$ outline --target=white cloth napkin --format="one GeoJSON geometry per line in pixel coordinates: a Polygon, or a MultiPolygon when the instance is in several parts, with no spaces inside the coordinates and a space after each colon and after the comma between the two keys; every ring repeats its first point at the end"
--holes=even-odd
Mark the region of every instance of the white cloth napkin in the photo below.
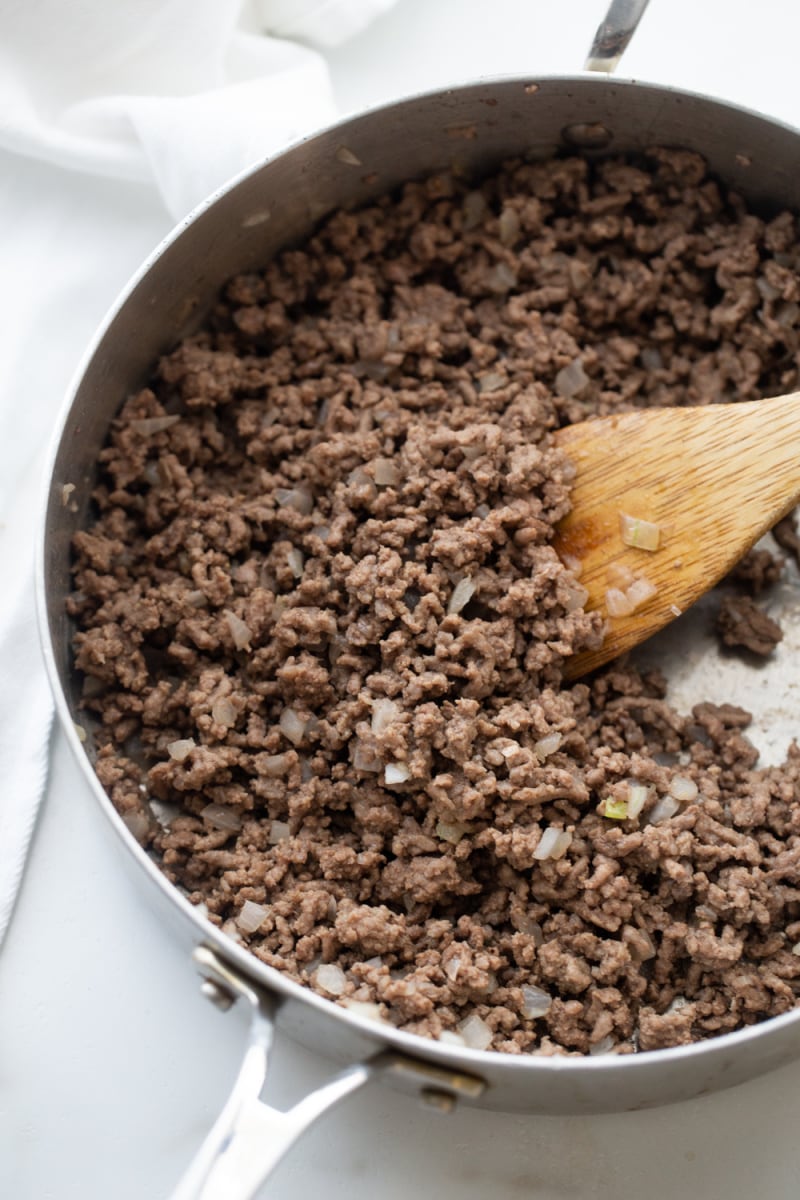
{"type": "Polygon", "coordinates": [[[330,47],[354,35],[395,0],[174,0],[7,0],[0,12],[0,255],[4,276],[0,296],[0,555],[4,565],[0,607],[0,944],[9,925],[45,784],[52,705],[39,650],[34,611],[31,556],[39,510],[41,464],[55,413],[92,326],[145,252],[197,203],[234,174],[337,116],[324,56],[312,46],[330,47]],[[91,214],[72,203],[65,168],[97,176],[91,214]],[[21,220],[19,200],[24,193],[27,207],[21,220]],[[50,164],[36,169],[24,159],[50,164]]]}
{"type": "Polygon", "coordinates": [[[79,169],[131,180],[155,180],[173,217],[180,217],[218,186],[246,166],[334,118],[336,112],[324,58],[311,47],[282,39],[297,38],[329,47],[355,34],[372,18],[389,9],[395,0],[255,0],[247,6],[240,0],[85,0],[65,5],[57,0],[7,0],[0,21],[0,146],[79,169]]]}

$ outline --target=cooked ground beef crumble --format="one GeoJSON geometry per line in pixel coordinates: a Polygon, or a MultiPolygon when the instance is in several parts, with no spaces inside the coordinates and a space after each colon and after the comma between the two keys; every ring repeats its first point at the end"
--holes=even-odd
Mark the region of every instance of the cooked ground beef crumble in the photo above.
{"type": "MultiPolygon", "coordinates": [[[[744,400],[797,387],[800,246],[790,214],[763,221],[706,175],[703,161],[688,152],[656,150],[639,161],[515,163],[477,187],[441,175],[357,211],[334,214],[305,245],[226,285],[204,328],[161,361],[150,386],[125,403],[100,458],[93,527],[75,536],[75,656],[96,728],[96,772],[136,837],[157,854],[168,877],[261,960],[329,997],[413,1032],[513,1053],[635,1052],[699,1040],[792,1009],[800,986],[800,751],[793,745],[782,767],[758,769],[744,710],[702,703],[683,716],[667,703],[663,679],[621,662],[574,686],[561,680],[565,656],[603,636],[598,615],[583,612],[581,585],[550,548],[553,527],[569,506],[570,466],[547,439],[557,425],[629,406],[744,400]]],[[[744,573],[770,583],[781,568],[755,559],[744,573]]]]}

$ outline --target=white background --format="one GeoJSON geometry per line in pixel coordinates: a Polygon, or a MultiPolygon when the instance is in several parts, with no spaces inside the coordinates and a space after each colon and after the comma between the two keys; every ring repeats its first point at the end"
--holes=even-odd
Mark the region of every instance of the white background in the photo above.
{"type": "MultiPolygon", "coordinates": [[[[0,1195],[15,1200],[147,1200],[168,1195],[216,1112],[235,1073],[244,1030],[242,1013],[219,1014],[200,996],[193,970],[155,915],[143,883],[123,874],[121,857],[59,736],[55,735],[48,794],[15,918],[0,960],[0,1195]]],[[[464,1200],[521,1197],[632,1200],[695,1196],[776,1200],[795,1195],[800,1159],[796,1120],[800,1065],[790,1065],[768,1077],[721,1095],[646,1113],[597,1118],[533,1118],[467,1111],[440,1118],[399,1096],[372,1085],[330,1114],[298,1145],[263,1191],[277,1200],[431,1197],[464,1200]]],[[[65,385],[93,329],[125,280],[171,224],[150,189],[98,180],[0,153],[0,438],[8,448],[33,422],[43,446],[65,385]]],[[[352,42],[328,55],[337,99],[343,113],[419,90],[481,75],[578,71],[605,4],[596,0],[401,0],[395,9],[352,42]]],[[[800,7],[786,0],[654,0],[620,73],[722,96],[800,124],[800,91],[796,83],[796,48],[800,43],[800,7]]],[[[36,471],[22,458],[0,479],[0,546],[7,579],[23,566],[29,542],[36,471]]],[[[279,1104],[324,1080],[331,1067],[302,1048],[283,1043],[278,1049],[270,1098],[279,1104]]]]}

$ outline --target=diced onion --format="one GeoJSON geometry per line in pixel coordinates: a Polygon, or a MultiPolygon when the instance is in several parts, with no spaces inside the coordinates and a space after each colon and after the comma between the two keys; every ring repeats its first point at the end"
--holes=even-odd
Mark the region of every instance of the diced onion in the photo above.
{"type": "Polygon", "coordinates": [[[233,612],[225,609],[224,614],[235,648],[239,650],[244,649],[250,650],[251,645],[252,632],[247,624],[233,612]]]}
{"type": "Polygon", "coordinates": [[[304,556],[301,550],[293,546],[287,553],[287,562],[290,570],[293,576],[298,579],[302,577],[304,566],[304,556]]]}
{"type": "Polygon", "coordinates": [[[620,563],[613,563],[608,567],[607,574],[607,580],[610,587],[614,587],[624,591],[634,582],[635,576],[632,570],[624,564],[620,563]]]}
{"type": "Polygon", "coordinates": [[[122,819],[129,831],[137,841],[143,842],[148,834],[150,827],[150,823],[145,813],[135,809],[122,814],[122,819]]]}
{"type": "Polygon", "coordinates": [[[174,761],[183,762],[196,746],[194,739],[188,738],[186,739],[178,739],[168,744],[166,748],[169,755],[174,761]]]}
{"type": "Polygon", "coordinates": [[[556,373],[555,382],[555,389],[557,394],[564,398],[570,398],[582,392],[590,381],[584,369],[580,358],[577,358],[556,373]]]}
{"type": "Polygon", "coordinates": [[[465,196],[463,204],[464,229],[468,231],[476,227],[480,224],[487,209],[486,201],[483,195],[480,191],[471,191],[465,196]]]}
{"type": "Polygon", "coordinates": [[[448,604],[448,613],[452,615],[460,612],[470,601],[476,590],[476,586],[472,579],[468,576],[459,580],[454,589],[448,604]]]}
{"type": "Polygon", "coordinates": [[[202,809],[200,814],[203,819],[217,828],[229,831],[236,831],[241,828],[242,820],[239,812],[229,807],[216,803],[210,803],[202,809]]]}
{"type": "Polygon", "coordinates": [[[262,924],[267,914],[267,910],[264,906],[246,899],[240,912],[235,918],[236,923],[241,930],[246,933],[251,933],[256,931],[262,924]]]}
{"type": "Polygon", "coordinates": [[[589,1055],[594,1056],[602,1055],[610,1053],[615,1047],[616,1043],[610,1034],[589,1047],[589,1055]]]}
{"type": "Polygon", "coordinates": [[[649,820],[651,824],[656,824],[669,819],[679,811],[680,806],[678,801],[671,795],[667,795],[659,800],[649,814],[649,820]]]}
{"type": "Polygon", "coordinates": [[[486,275],[485,280],[487,287],[492,291],[499,294],[505,293],[517,284],[517,274],[506,262],[502,261],[496,264],[486,275]]]}
{"type": "Polygon", "coordinates": [[[130,421],[130,428],[140,434],[147,436],[164,431],[174,425],[181,419],[179,415],[168,415],[168,416],[137,419],[130,421]]]}
{"type": "Polygon", "coordinates": [[[303,721],[294,709],[290,707],[287,707],[282,710],[279,720],[279,726],[284,736],[296,746],[301,744],[305,736],[307,728],[307,722],[303,721]]]}
{"type": "MultiPolygon", "coordinates": [[[[478,380],[478,390],[480,394],[490,393],[504,387],[507,381],[504,376],[496,372],[489,372],[478,380]]],[[[462,447],[462,451],[467,457],[467,451],[471,447],[462,447]]]]}
{"type": "Polygon", "coordinates": [[[619,617],[628,615],[633,611],[633,607],[627,597],[626,593],[615,587],[609,587],[605,594],[605,601],[607,612],[610,617],[619,617]]]}
{"type": "Polygon", "coordinates": [[[339,995],[346,989],[347,981],[343,970],[337,964],[321,964],[315,972],[315,980],[318,986],[331,995],[339,995]]]}
{"type": "Polygon", "coordinates": [[[384,780],[387,785],[403,783],[409,780],[410,776],[410,771],[408,765],[403,762],[394,762],[386,764],[384,771],[384,780]]]}
{"type": "Polygon", "coordinates": [[[452,844],[457,845],[468,831],[468,827],[458,822],[449,822],[439,821],[434,829],[437,837],[452,844]]]}
{"type": "Polygon", "coordinates": [[[276,500],[280,506],[291,508],[303,515],[309,515],[313,507],[313,499],[309,490],[303,486],[290,489],[276,488],[275,493],[276,500]]]}
{"type": "Polygon", "coordinates": [[[279,754],[260,757],[258,761],[259,773],[273,778],[281,776],[287,772],[289,765],[289,752],[284,752],[279,754]]]}
{"type": "Polygon", "coordinates": [[[388,458],[376,458],[374,465],[374,479],[376,484],[381,487],[388,486],[395,486],[400,482],[401,476],[399,469],[393,460],[388,458]]]}
{"type": "Polygon", "coordinates": [[[452,982],[456,981],[461,968],[461,957],[457,954],[453,954],[444,965],[444,972],[448,979],[452,982]]]}
{"type": "Polygon", "coordinates": [[[630,586],[625,593],[628,601],[631,606],[631,611],[635,611],[650,599],[657,594],[658,589],[651,581],[644,577],[638,577],[630,586]]]}
{"type": "Polygon", "coordinates": [[[544,1016],[552,1006],[552,998],[549,993],[533,985],[524,985],[522,989],[523,1003],[521,1009],[522,1015],[528,1019],[534,1019],[544,1016]]]}
{"type": "Polygon", "coordinates": [[[556,859],[563,857],[572,842],[572,833],[551,825],[546,828],[533,854],[534,859],[541,861],[551,858],[556,859]]]}
{"type": "Polygon", "coordinates": [[[371,704],[372,709],[371,728],[374,735],[379,736],[385,732],[400,715],[400,707],[392,700],[384,697],[380,697],[373,700],[371,704]]]}
{"type": "Polygon", "coordinates": [[[544,760],[558,750],[562,743],[562,735],[557,732],[553,732],[544,736],[535,743],[533,747],[534,752],[540,760],[544,760]]]}
{"type": "Polygon", "coordinates": [[[343,1001],[343,1005],[356,1015],[375,1021],[383,1021],[380,1006],[378,1003],[357,1000],[352,998],[347,998],[343,1001]]]}
{"type": "Polygon", "coordinates": [[[619,820],[623,820],[627,819],[629,814],[627,798],[607,797],[598,806],[598,812],[608,819],[619,820]]]}
{"type": "Polygon", "coordinates": [[[231,728],[235,725],[237,718],[237,711],[230,699],[225,696],[214,701],[211,710],[211,716],[215,723],[231,728]]]}
{"type": "Polygon", "coordinates": [[[629,546],[644,550],[653,551],[659,549],[661,530],[659,525],[643,519],[632,516],[620,510],[619,515],[620,530],[623,542],[629,546]]]}
{"type": "Polygon", "coordinates": [[[576,582],[568,584],[565,590],[564,607],[566,612],[570,614],[582,608],[586,603],[589,598],[589,591],[581,584],[576,582]]]}
{"type": "Polygon", "coordinates": [[[87,739],[87,735],[86,730],[82,724],[76,722],[72,724],[74,724],[74,728],[78,738],[81,743],[85,743],[87,739]]]}
{"type": "Polygon", "coordinates": [[[650,790],[647,786],[640,784],[631,784],[629,788],[627,804],[629,818],[634,818],[640,815],[649,795],[650,790]]]}
{"type": "Polygon", "coordinates": [[[515,209],[506,206],[501,213],[498,222],[498,233],[501,244],[508,246],[513,244],[520,232],[520,219],[518,214],[515,209]]]}
{"type": "Polygon", "coordinates": [[[800,956],[800,942],[793,944],[791,951],[794,956],[800,956]]]}
{"type": "Polygon", "coordinates": [[[670,795],[678,801],[682,803],[690,803],[696,799],[698,795],[698,788],[695,782],[690,778],[685,776],[675,775],[671,781],[669,787],[670,795]]]}
{"type": "Polygon", "coordinates": [[[359,166],[363,165],[361,160],[351,149],[342,144],[337,150],[335,156],[338,161],[343,164],[353,166],[359,166]]]}
{"type": "Polygon", "coordinates": [[[290,827],[287,822],[279,820],[271,820],[268,840],[270,845],[275,845],[288,839],[290,835],[290,827]]]}
{"type": "Polygon", "coordinates": [[[463,1036],[451,1030],[442,1030],[438,1036],[438,1040],[446,1044],[450,1044],[459,1047],[463,1047],[467,1044],[463,1036]]]}
{"type": "Polygon", "coordinates": [[[457,1028],[467,1046],[472,1049],[483,1050],[488,1048],[492,1041],[494,1036],[491,1030],[484,1020],[478,1014],[472,1014],[458,1024],[457,1028]]]}

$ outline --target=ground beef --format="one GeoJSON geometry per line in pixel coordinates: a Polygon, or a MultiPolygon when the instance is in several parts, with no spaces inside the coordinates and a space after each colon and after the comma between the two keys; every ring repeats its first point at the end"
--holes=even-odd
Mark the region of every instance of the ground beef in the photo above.
{"type": "MultiPolygon", "coordinates": [[[[792,1009],[800,983],[800,751],[793,745],[782,768],[758,769],[743,709],[701,703],[686,717],[669,706],[662,677],[619,662],[577,685],[563,682],[564,659],[603,637],[598,616],[583,612],[581,583],[551,550],[552,529],[569,507],[570,466],[548,440],[557,426],[629,407],[748,399],[798,387],[798,241],[792,216],[763,221],[712,180],[696,155],[659,149],[637,161],[514,163],[477,187],[443,175],[327,221],[305,245],[226,285],[203,329],[163,358],[148,387],[124,403],[100,458],[92,528],[74,538],[74,590],[68,600],[99,777],[134,834],[207,917],[265,962],[338,1002],[424,1036],[469,1036],[506,1053],[635,1052],[705,1038],[792,1009]]],[[[773,568],[754,559],[750,577],[767,582],[773,568]]]]}
{"type": "Polygon", "coordinates": [[[728,647],[741,647],[760,657],[767,657],[781,640],[783,635],[780,626],[761,609],[748,597],[726,596],[722,601],[717,618],[717,628],[723,644],[728,647]]]}

